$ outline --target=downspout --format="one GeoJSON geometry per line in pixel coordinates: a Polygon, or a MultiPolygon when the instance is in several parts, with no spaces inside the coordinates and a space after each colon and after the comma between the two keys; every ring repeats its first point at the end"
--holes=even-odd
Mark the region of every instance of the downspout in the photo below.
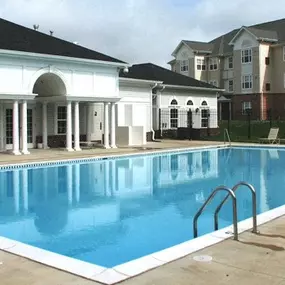
{"type": "MultiPolygon", "coordinates": [[[[162,95],[162,93],[166,87],[165,85],[161,88],[160,93],[160,95],[162,95]]],[[[160,127],[160,133],[161,131],[160,136],[162,139],[162,130],[160,127]]],[[[159,104],[161,108],[161,97],[160,98],[160,104],[159,104]]]]}
{"type": "Polygon", "coordinates": [[[153,100],[152,95],[153,97],[153,91],[158,85],[158,83],[155,83],[153,87],[151,88],[150,101],[150,113],[151,111],[150,118],[150,130],[152,134],[151,140],[154,141],[155,141],[155,133],[153,127],[153,103],[152,105],[153,100]]]}

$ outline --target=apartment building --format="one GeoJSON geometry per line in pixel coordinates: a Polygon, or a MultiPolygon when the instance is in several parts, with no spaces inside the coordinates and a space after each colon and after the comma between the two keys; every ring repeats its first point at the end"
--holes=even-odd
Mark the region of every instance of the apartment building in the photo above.
{"type": "Polygon", "coordinates": [[[270,113],[275,117],[281,119],[285,119],[285,19],[281,19],[251,26],[243,26],[238,29],[233,30],[209,42],[202,42],[182,40],[171,55],[175,58],[169,62],[173,71],[204,81],[221,88],[225,89],[225,93],[218,99],[219,119],[226,119],[230,117],[238,120],[247,118],[248,111],[250,112],[252,119],[267,120],[270,113]]]}

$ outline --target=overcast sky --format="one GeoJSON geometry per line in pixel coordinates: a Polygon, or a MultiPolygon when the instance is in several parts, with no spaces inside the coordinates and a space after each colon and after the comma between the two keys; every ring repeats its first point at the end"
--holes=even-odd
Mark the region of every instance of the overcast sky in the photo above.
{"type": "Polygon", "coordinates": [[[171,54],[181,39],[207,41],[240,26],[278,19],[285,17],[285,9],[284,0],[196,0],[1,0],[0,17],[28,27],[39,24],[40,31],[49,33],[49,30],[53,30],[55,36],[71,41],[76,41],[82,45],[131,63],[152,62],[167,67],[167,62],[172,59],[171,54]]]}

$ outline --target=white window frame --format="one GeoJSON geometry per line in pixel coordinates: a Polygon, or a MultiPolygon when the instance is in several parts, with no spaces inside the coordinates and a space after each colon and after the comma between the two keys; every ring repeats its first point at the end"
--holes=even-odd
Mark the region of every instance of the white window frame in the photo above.
{"type": "Polygon", "coordinates": [[[210,108],[206,106],[204,106],[200,109],[201,115],[201,128],[206,128],[210,127],[210,119],[208,115],[210,111],[210,108]],[[207,114],[206,118],[205,115],[203,118],[203,114],[205,113],[207,114]],[[208,112],[205,112],[206,111],[208,112]]]}
{"type": "Polygon", "coordinates": [[[247,110],[248,109],[252,109],[252,105],[250,101],[246,101],[248,102],[242,102],[242,113],[243,115],[247,115],[246,109],[247,110]]]}
{"type": "Polygon", "coordinates": [[[234,90],[233,89],[234,83],[233,79],[229,79],[231,80],[228,80],[228,92],[233,92],[234,90]],[[229,83],[232,82],[232,84],[229,83]]]}
{"type": "Polygon", "coordinates": [[[283,46],[283,61],[285,61],[285,46],[283,46]]]}
{"type": "Polygon", "coordinates": [[[197,70],[202,70],[202,71],[206,70],[206,66],[205,59],[201,58],[197,58],[197,59],[196,63],[197,62],[196,66],[197,70]]]}
{"type": "Polygon", "coordinates": [[[65,121],[66,123],[66,130],[67,128],[67,106],[65,105],[57,105],[56,103],[55,108],[55,117],[54,115],[55,121],[55,134],[58,135],[66,135],[66,132],[60,133],[58,131],[58,122],[61,121],[65,121]],[[59,119],[58,116],[58,109],[60,108],[65,108],[66,112],[66,118],[64,119],[59,119]]]}
{"type": "Polygon", "coordinates": [[[213,58],[209,58],[209,65],[208,63],[209,69],[208,67],[209,71],[219,70],[218,69],[218,58],[214,57],[213,58]]]}
{"type": "Polygon", "coordinates": [[[241,84],[242,90],[248,90],[252,89],[253,83],[253,78],[251,74],[247,74],[249,75],[243,75],[241,79],[241,84]]]}
{"type": "Polygon", "coordinates": [[[187,60],[181,60],[180,63],[180,71],[183,72],[188,72],[189,70],[189,61],[187,60]]]}
{"type": "Polygon", "coordinates": [[[252,63],[252,49],[250,48],[246,48],[248,49],[243,49],[241,52],[241,63],[243,64],[247,64],[252,63]]]}
{"type": "Polygon", "coordinates": [[[228,69],[233,69],[233,56],[229,56],[231,57],[228,57],[228,69]]]}

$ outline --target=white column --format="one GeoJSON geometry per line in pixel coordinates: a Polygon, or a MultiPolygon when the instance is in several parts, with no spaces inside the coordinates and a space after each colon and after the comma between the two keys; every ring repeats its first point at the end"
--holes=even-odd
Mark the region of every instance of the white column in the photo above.
{"type": "Polygon", "coordinates": [[[43,102],[42,107],[42,137],[43,149],[48,149],[48,133],[47,116],[47,102],[43,102]]]}
{"type": "Polygon", "coordinates": [[[66,139],[66,150],[69,151],[74,151],[72,147],[72,105],[70,101],[68,101],[67,104],[67,122],[66,139]]]}
{"type": "Polygon", "coordinates": [[[21,129],[22,127],[21,134],[22,144],[22,148],[21,152],[24,154],[30,154],[29,150],[28,152],[27,141],[27,101],[24,100],[22,103],[21,114],[21,129]]]}
{"type": "Polygon", "coordinates": [[[15,155],[19,155],[21,154],[19,150],[19,108],[18,101],[14,101],[13,106],[13,154],[15,155]]]}
{"type": "Polygon", "coordinates": [[[111,103],[111,148],[117,148],[116,145],[116,120],[115,107],[115,103],[111,103]]]}
{"type": "Polygon", "coordinates": [[[109,103],[104,103],[104,148],[108,149],[109,147],[110,149],[109,140],[109,103]]]}
{"type": "Polygon", "coordinates": [[[80,144],[80,126],[79,109],[79,102],[75,102],[74,105],[74,150],[77,151],[81,151],[80,144]]]}

